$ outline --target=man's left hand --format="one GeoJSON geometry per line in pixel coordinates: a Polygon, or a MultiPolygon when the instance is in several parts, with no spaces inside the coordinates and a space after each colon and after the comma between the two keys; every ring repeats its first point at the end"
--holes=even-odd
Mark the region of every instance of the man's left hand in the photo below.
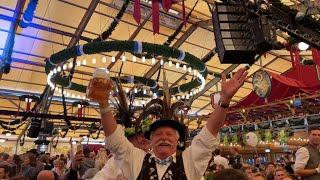
{"type": "Polygon", "coordinates": [[[230,80],[227,81],[226,79],[226,75],[224,74],[222,74],[221,93],[221,101],[225,103],[229,103],[235,94],[243,84],[246,79],[248,73],[246,69],[247,68],[240,68],[233,76],[230,80]]]}

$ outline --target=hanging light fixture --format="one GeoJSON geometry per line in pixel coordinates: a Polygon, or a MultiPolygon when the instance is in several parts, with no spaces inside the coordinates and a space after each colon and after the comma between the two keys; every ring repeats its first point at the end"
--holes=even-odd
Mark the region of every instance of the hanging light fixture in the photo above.
{"type": "Polygon", "coordinates": [[[169,61],[169,67],[172,67],[172,61],[169,61]]]}
{"type": "Polygon", "coordinates": [[[103,63],[106,63],[107,59],[106,57],[103,57],[102,60],[103,63]]]}
{"type": "Polygon", "coordinates": [[[115,57],[112,57],[112,58],[111,62],[115,62],[115,57]]]}
{"type": "Polygon", "coordinates": [[[160,60],[160,65],[162,66],[164,63],[163,59],[160,60]]]}
{"type": "Polygon", "coordinates": [[[94,57],[92,60],[93,65],[94,64],[96,64],[96,59],[94,57]]]}
{"type": "Polygon", "coordinates": [[[143,55],[142,60],[142,62],[145,63],[146,61],[145,57],[143,55]]]}
{"type": "Polygon", "coordinates": [[[303,42],[299,42],[301,43],[298,43],[298,48],[302,51],[304,51],[308,49],[309,47],[309,45],[303,42]]]}
{"type": "Polygon", "coordinates": [[[153,65],[154,63],[155,65],[155,58],[153,57],[151,61],[153,65]]]}
{"type": "Polygon", "coordinates": [[[126,60],[126,58],[124,54],[122,57],[122,62],[125,62],[126,60]]]}
{"type": "Polygon", "coordinates": [[[82,62],[83,65],[86,65],[87,63],[86,59],[85,58],[82,62]]]}
{"type": "Polygon", "coordinates": [[[136,62],[136,56],[133,56],[132,59],[133,62],[136,62]]]}

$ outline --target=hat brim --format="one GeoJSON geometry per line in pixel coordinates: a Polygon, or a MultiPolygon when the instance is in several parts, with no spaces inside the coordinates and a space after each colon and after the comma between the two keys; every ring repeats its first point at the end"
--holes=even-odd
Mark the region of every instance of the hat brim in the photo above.
{"type": "Polygon", "coordinates": [[[150,125],[149,130],[145,132],[145,138],[150,140],[151,133],[157,129],[161,127],[170,127],[178,131],[181,140],[182,138],[182,141],[185,137],[185,126],[177,121],[171,120],[158,120],[156,121],[150,125]]]}

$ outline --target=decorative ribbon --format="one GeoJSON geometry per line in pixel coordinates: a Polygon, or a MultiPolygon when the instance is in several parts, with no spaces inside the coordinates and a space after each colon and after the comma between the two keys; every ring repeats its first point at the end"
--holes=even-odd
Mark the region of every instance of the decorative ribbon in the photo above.
{"type": "Polygon", "coordinates": [[[135,0],[134,3],[134,10],[133,14],[134,18],[138,25],[139,23],[140,25],[141,15],[140,4],[140,0],[135,0]]]}
{"type": "Polygon", "coordinates": [[[185,10],[185,5],[184,0],[182,0],[182,10],[183,14],[182,12],[183,20],[183,22],[186,28],[186,23],[185,10]]]}
{"type": "MultiPolygon", "coordinates": [[[[152,0],[152,16],[153,30],[154,34],[158,34],[159,32],[160,20],[159,22],[160,17],[159,0],[152,0]]],[[[140,25],[141,15],[140,4],[140,0],[134,0],[134,10],[133,14],[134,18],[138,25],[139,23],[140,25]]],[[[168,12],[172,5],[172,4],[177,3],[175,0],[162,0],[162,8],[167,12],[168,12]]],[[[184,0],[182,2],[182,14],[183,24],[186,26],[187,19],[185,15],[185,5],[184,0]]]]}
{"type": "Polygon", "coordinates": [[[168,12],[169,9],[171,8],[172,2],[171,0],[162,0],[162,6],[165,11],[168,12]]]}
{"type": "Polygon", "coordinates": [[[80,108],[78,108],[78,117],[81,118],[83,113],[83,107],[82,104],[80,108]]]}
{"type": "Polygon", "coordinates": [[[314,61],[316,65],[316,69],[317,75],[318,80],[320,80],[320,54],[318,50],[314,48],[310,49],[312,50],[312,54],[313,60],[314,61]]]}
{"type": "Polygon", "coordinates": [[[159,23],[160,25],[159,20],[160,12],[159,8],[159,4],[158,0],[152,0],[152,16],[153,26],[153,30],[154,34],[159,34],[159,25],[160,27],[159,23]]]}

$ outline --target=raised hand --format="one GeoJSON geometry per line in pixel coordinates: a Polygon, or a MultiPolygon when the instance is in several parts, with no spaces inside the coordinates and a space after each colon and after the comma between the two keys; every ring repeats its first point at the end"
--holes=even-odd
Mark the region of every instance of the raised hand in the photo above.
{"type": "Polygon", "coordinates": [[[246,69],[247,68],[240,68],[234,75],[231,79],[227,81],[226,79],[226,75],[224,74],[222,74],[221,93],[221,101],[225,103],[229,103],[235,94],[243,84],[246,79],[248,73],[246,69]]]}

